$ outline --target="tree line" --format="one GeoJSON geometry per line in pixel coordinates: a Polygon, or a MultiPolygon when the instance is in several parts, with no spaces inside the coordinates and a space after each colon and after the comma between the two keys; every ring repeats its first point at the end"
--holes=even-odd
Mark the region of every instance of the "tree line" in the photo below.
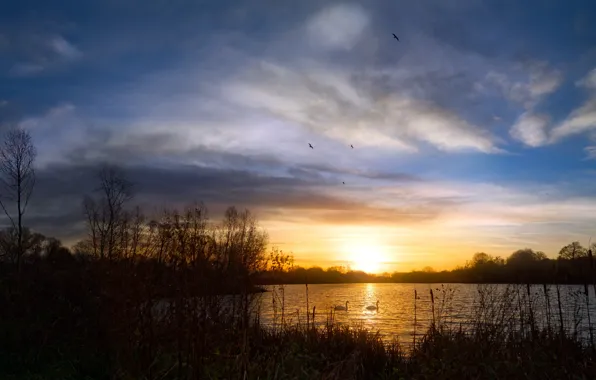
{"type": "Polygon", "coordinates": [[[576,241],[562,247],[556,259],[549,259],[543,251],[535,251],[529,248],[519,249],[506,258],[490,255],[483,252],[475,253],[472,258],[463,265],[452,270],[436,271],[427,266],[421,270],[415,270],[411,272],[401,272],[378,274],[371,274],[360,271],[353,271],[346,267],[331,267],[325,270],[319,267],[305,268],[291,265],[282,270],[271,269],[259,273],[257,282],[264,284],[340,283],[365,283],[369,282],[388,283],[535,283],[581,284],[591,283],[595,280],[592,275],[594,266],[593,253],[596,249],[596,244],[591,244],[590,248],[586,248],[576,241]]]}

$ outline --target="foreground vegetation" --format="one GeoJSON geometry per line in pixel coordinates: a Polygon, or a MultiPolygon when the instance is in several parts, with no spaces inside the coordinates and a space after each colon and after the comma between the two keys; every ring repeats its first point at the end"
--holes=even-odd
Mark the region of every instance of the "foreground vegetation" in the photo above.
{"type": "Polygon", "coordinates": [[[227,298],[207,292],[190,295],[191,277],[175,276],[167,286],[176,289],[165,305],[148,284],[160,284],[159,273],[131,261],[113,265],[106,261],[73,259],[70,263],[42,258],[24,266],[21,277],[15,272],[3,273],[0,334],[3,338],[0,348],[0,378],[7,379],[375,379],[435,379],[439,378],[478,379],[522,378],[529,379],[593,378],[596,373],[596,358],[593,339],[583,339],[577,324],[559,319],[557,294],[544,294],[552,305],[547,323],[534,316],[541,312],[533,295],[525,295],[512,287],[502,290],[488,286],[479,288],[472,318],[468,326],[449,325],[449,295],[436,291],[431,295],[433,320],[427,330],[409,342],[384,342],[378,334],[353,326],[336,324],[332,315],[316,315],[317,320],[325,320],[324,326],[315,327],[313,314],[302,324],[285,324],[275,327],[263,326],[258,317],[258,302],[248,294],[227,298]]]}

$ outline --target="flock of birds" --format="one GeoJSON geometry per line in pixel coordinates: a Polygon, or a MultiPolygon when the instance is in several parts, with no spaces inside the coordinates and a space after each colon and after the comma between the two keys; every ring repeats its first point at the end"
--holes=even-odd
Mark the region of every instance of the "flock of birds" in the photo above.
{"type": "MultiPolygon", "coordinates": [[[[399,40],[399,38],[393,32],[393,36],[398,42],[399,40]]],[[[311,149],[315,149],[314,148],[311,143],[308,143],[308,144],[311,149]]],[[[345,308],[346,309],[337,309],[336,307],[336,310],[347,310],[347,304],[345,308]]],[[[354,149],[353,145],[351,143],[350,147],[353,149],[354,149]]],[[[345,181],[343,181],[342,182],[345,186],[345,181]]],[[[377,310],[375,309],[368,309],[371,310],[377,310]]],[[[342,306],[341,306],[339,307],[344,307],[342,306]]],[[[375,307],[373,306],[372,306],[370,307],[375,307]]]]}
{"type": "MultiPolygon", "coordinates": [[[[334,307],[334,310],[337,311],[348,311],[348,309],[349,301],[346,301],[345,306],[341,305],[338,305],[334,307]]],[[[366,307],[366,310],[373,311],[378,311],[379,307],[379,302],[377,299],[376,305],[371,305],[366,307]]]]}

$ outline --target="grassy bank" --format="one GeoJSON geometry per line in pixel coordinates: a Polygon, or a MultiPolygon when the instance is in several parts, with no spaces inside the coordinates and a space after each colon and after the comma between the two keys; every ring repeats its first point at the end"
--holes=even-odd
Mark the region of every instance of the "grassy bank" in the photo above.
{"type": "MultiPolygon", "coordinates": [[[[125,357],[102,355],[98,349],[81,351],[74,346],[69,350],[67,345],[46,347],[18,360],[16,355],[2,358],[3,378],[8,379],[275,379],[429,379],[446,378],[469,379],[591,379],[596,373],[596,364],[593,351],[572,339],[543,331],[532,337],[514,334],[505,339],[488,336],[480,332],[469,334],[432,328],[420,339],[412,351],[405,350],[398,344],[388,344],[369,331],[343,326],[330,325],[322,329],[307,329],[295,326],[278,331],[272,331],[256,326],[246,329],[222,329],[201,343],[203,350],[186,352],[180,357],[174,345],[156,345],[151,359],[140,365],[150,348],[137,347],[125,357]]],[[[117,355],[125,355],[121,349],[117,355]]]]}

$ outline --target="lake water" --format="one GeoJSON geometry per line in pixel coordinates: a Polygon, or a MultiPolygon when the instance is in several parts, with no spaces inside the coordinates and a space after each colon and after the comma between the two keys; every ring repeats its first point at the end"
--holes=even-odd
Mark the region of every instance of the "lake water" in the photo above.
{"type": "MultiPolygon", "coordinates": [[[[389,341],[395,339],[406,345],[411,343],[415,330],[417,335],[423,333],[428,327],[432,319],[432,307],[430,289],[433,289],[434,297],[435,318],[439,317],[447,323],[459,327],[468,325],[480,300],[479,286],[470,284],[369,284],[323,284],[308,286],[308,307],[311,312],[316,307],[315,324],[320,326],[325,324],[335,306],[349,302],[347,311],[333,311],[333,317],[335,322],[352,326],[360,325],[368,329],[379,332],[384,339],[389,341]],[[367,310],[367,306],[374,306],[378,299],[379,303],[379,310],[367,310]],[[415,289],[418,296],[416,303],[414,299],[415,289]],[[417,323],[414,325],[415,314],[417,323]]],[[[268,286],[269,292],[260,295],[259,313],[263,323],[269,326],[279,326],[283,318],[289,324],[306,323],[307,297],[307,290],[305,285],[268,286]]],[[[543,287],[536,285],[530,287],[530,295],[528,299],[526,286],[514,285],[481,285],[485,291],[489,288],[491,293],[508,291],[519,299],[513,299],[513,304],[518,305],[520,301],[526,304],[531,303],[534,315],[540,326],[558,326],[559,312],[555,286],[549,286],[547,290],[550,307],[548,309],[543,287]]],[[[586,299],[583,286],[561,285],[559,290],[565,327],[567,331],[579,330],[583,337],[587,337],[588,328],[586,299]]],[[[589,288],[589,308],[593,325],[596,318],[596,302],[592,286],[589,288]]],[[[519,309],[509,312],[519,316],[519,309]]],[[[502,302],[489,299],[489,303],[502,302]]]]}

